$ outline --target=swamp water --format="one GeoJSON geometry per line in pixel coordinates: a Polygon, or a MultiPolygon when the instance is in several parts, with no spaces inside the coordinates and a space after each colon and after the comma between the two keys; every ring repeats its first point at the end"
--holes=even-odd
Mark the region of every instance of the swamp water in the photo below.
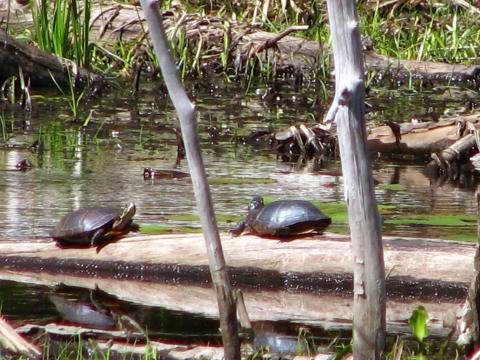
{"type": "MultiPolygon", "coordinates": [[[[137,208],[135,219],[145,232],[170,231],[179,232],[200,230],[191,184],[188,179],[143,179],[143,167],[188,172],[186,160],[177,160],[177,142],[172,128],[178,126],[168,98],[149,82],[136,97],[118,89],[85,104],[77,122],[73,122],[65,98],[34,96],[34,109],[31,115],[7,106],[3,109],[0,131],[0,241],[34,239],[48,242],[48,233],[65,213],[84,206],[121,206],[128,201],[135,201],[137,208]],[[24,172],[10,171],[22,159],[30,159],[35,168],[24,172]],[[87,126],[82,126],[91,108],[93,112],[87,126]]],[[[296,122],[310,122],[315,89],[306,87],[298,92],[286,85],[280,94],[284,99],[262,100],[263,89],[245,94],[241,88],[230,84],[219,86],[198,86],[190,88],[200,112],[199,130],[204,160],[211,183],[211,190],[220,231],[224,231],[245,215],[248,202],[255,195],[263,195],[273,199],[299,198],[313,201],[334,220],[328,231],[345,233],[348,229],[339,159],[284,161],[270,151],[240,144],[234,140],[260,129],[284,129],[296,122]]],[[[379,158],[374,161],[377,198],[384,221],[384,234],[391,235],[473,241],[476,237],[476,208],[474,193],[478,182],[475,174],[452,179],[430,179],[424,172],[425,159],[406,161],[379,158]]],[[[27,323],[74,322],[68,304],[77,303],[84,319],[88,312],[107,314],[127,314],[148,330],[150,335],[165,340],[197,340],[202,343],[218,343],[218,324],[211,314],[177,309],[173,303],[162,307],[153,307],[78,287],[55,287],[2,280],[0,284],[1,313],[18,325],[27,323]]],[[[369,120],[380,122],[384,120],[407,121],[414,117],[428,117],[436,113],[454,112],[479,103],[480,97],[473,91],[455,88],[439,88],[420,93],[402,90],[372,90],[367,99],[374,110],[367,115],[369,120]]],[[[286,321],[264,326],[279,327],[285,333],[296,335],[302,322],[298,318],[293,326],[286,321]]],[[[105,323],[89,325],[112,327],[116,320],[105,316],[105,323]]],[[[321,330],[312,328],[312,333],[322,337],[321,330]]]]}

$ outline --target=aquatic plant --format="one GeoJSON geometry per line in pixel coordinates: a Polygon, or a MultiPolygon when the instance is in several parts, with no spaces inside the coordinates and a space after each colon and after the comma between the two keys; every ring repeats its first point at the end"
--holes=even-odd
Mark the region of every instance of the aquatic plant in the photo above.
{"type": "Polygon", "coordinates": [[[7,127],[7,122],[5,118],[5,114],[2,112],[0,115],[0,123],[2,134],[1,139],[4,143],[5,142],[7,141],[9,137],[7,127]]]}
{"type": "Polygon", "coordinates": [[[424,339],[429,335],[427,324],[428,318],[428,314],[424,306],[419,305],[413,312],[409,320],[409,324],[411,328],[412,333],[417,340],[422,346],[424,339]]]}
{"type": "Polygon", "coordinates": [[[24,110],[28,111],[32,111],[32,102],[30,92],[29,82],[26,82],[24,77],[22,68],[19,66],[18,72],[18,76],[12,76],[6,79],[3,83],[0,91],[2,98],[11,104],[17,104],[21,106],[24,110]],[[19,86],[17,87],[17,82],[19,86]]]}
{"type": "MultiPolygon", "coordinates": [[[[65,91],[58,83],[52,75],[51,77],[56,86],[61,93],[66,96],[67,102],[73,116],[75,120],[78,120],[78,113],[79,107],[81,102],[84,97],[87,88],[82,88],[80,91],[76,89],[75,84],[75,80],[72,68],[68,68],[67,73],[68,77],[67,90],[65,91]]],[[[84,123],[88,123],[90,115],[84,121],[84,123]]]]}
{"type": "Polygon", "coordinates": [[[31,5],[33,21],[33,39],[40,48],[61,57],[72,60],[81,67],[89,67],[92,57],[92,48],[89,41],[90,31],[91,0],[85,0],[81,2],[84,5],[80,8],[78,0],[64,0],[52,1],[43,0],[39,1],[30,1],[31,5]]]}

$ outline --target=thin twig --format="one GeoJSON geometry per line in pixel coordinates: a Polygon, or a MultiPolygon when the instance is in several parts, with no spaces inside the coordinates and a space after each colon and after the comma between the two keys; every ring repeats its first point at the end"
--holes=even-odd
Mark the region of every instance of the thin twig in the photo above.
{"type": "Polygon", "coordinates": [[[259,52],[265,50],[274,46],[283,38],[290,34],[290,33],[298,31],[304,31],[308,30],[309,26],[307,25],[304,25],[300,26],[292,26],[284,30],[284,31],[270,39],[266,41],[265,42],[261,47],[256,50],[259,52]]]}
{"type": "Polygon", "coordinates": [[[220,317],[220,325],[225,353],[225,359],[240,359],[240,345],[236,312],[236,306],[215,218],[213,206],[206,173],[201,154],[197,130],[196,118],[197,114],[195,106],[190,100],[180,79],[177,67],[171,54],[161,15],[159,13],[157,0],[140,0],[149,28],[149,32],[165,83],[171,99],[179,118],[193,187],[197,203],[207,251],[211,276],[217,297],[220,317]]]}

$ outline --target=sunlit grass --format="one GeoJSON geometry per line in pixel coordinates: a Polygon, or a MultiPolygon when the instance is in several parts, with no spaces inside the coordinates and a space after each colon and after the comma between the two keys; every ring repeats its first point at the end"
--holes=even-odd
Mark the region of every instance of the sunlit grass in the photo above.
{"type": "Polygon", "coordinates": [[[375,50],[381,54],[402,59],[438,61],[452,63],[469,63],[478,61],[480,48],[474,44],[479,44],[480,36],[480,17],[458,7],[445,5],[438,7],[431,6],[426,9],[419,9],[407,7],[403,7],[391,13],[374,9],[360,12],[361,28],[364,34],[372,40],[375,50]]]}
{"type": "Polygon", "coordinates": [[[33,21],[33,39],[40,48],[63,58],[72,60],[79,66],[89,68],[92,54],[92,49],[89,38],[90,30],[91,0],[78,1],[76,0],[64,0],[52,1],[43,0],[39,1],[31,1],[31,5],[33,21]]]}

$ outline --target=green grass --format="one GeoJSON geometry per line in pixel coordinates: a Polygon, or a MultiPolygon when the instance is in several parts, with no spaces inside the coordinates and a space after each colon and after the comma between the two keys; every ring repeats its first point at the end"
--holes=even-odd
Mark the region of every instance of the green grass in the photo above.
{"type": "Polygon", "coordinates": [[[451,63],[470,63],[478,60],[480,48],[471,44],[478,44],[480,37],[480,17],[470,13],[466,10],[459,7],[449,5],[437,7],[430,6],[425,9],[420,9],[404,6],[390,13],[384,10],[377,9],[360,11],[360,16],[362,32],[369,37],[373,42],[375,50],[381,54],[402,59],[439,61],[451,63]]]}
{"type": "Polygon", "coordinates": [[[38,4],[34,1],[30,2],[31,6],[34,27],[32,37],[40,48],[63,58],[72,60],[78,65],[86,68],[90,67],[92,56],[92,48],[89,38],[90,34],[91,0],[78,1],[76,0],[63,0],[53,1],[41,0],[38,4]]]}

